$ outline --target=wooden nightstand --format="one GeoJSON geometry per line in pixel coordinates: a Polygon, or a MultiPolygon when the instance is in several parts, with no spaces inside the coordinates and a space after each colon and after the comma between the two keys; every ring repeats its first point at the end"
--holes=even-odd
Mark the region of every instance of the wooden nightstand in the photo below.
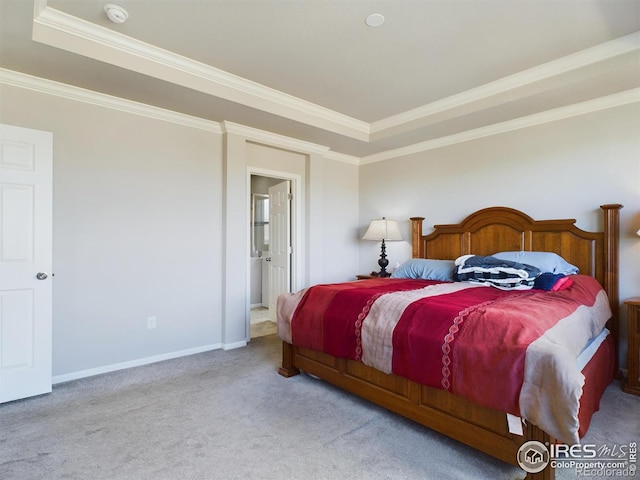
{"type": "Polygon", "coordinates": [[[356,275],[357,280],[370,279],[379,278],[378,276],[371,274],[362,274],[360,275],[356,275]]]}
{"type": "Polygon", "coordinates": [[[625,302],[627,306],[628,312],[627,318],[628,322],[628,377],[622,391],[636,395],[640,395],[640,382],[639,378],[640,374],[640,297],[634,297],[625,302]]]}

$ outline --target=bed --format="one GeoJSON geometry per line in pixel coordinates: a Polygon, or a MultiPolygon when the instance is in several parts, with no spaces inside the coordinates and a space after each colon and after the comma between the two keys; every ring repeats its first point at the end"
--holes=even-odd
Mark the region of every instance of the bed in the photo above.
{"type": "MultiPolygon", "coordinates": [[[[453,378],[465,378],[460,369],[450,372],[464,354],[454,354],[451,348],[463,343],[456,334],[464,326],[467,338],[474,322],[469,316],[465,325],[458,314],[443,337],[438,354],[444,366],[437,376],[438,383],[412,367],[409,354],[401,375],[374,362],[363,363],[360,346],[364,332],[356,319],[355,354],[339,342],[331,348],[323,348],[316,338],[324,338],[324,332],[314,336],[313,329],[291,336],[291,317],[296,313],[295,322],[312,324],[325,313],[302,309],[301,299],[310,304],[308,289],[278,300],[278,332],[283,341],[283,358],[279,373],[286,377],[297,375],[302,370],[503,461],[517,466],[521,447],[531,440],[548,445],[563,437],[567,443],[585,433],[592,414],[598,409],[600,397],[618,369],[616,349],[618,342],[618,252],[620,204],[600,206],[603,217],[603,232],[588,232],[576,227],[574,219],[536,220],[519,211],[505,207],[492,207],[475,212],[458,224],[436,225],[430,234],[422,235],[423,217],[412,217],[412,257],[424,259],[454,260],[464,255],[488,256],[505,251],[553,252],[580,269],[575,284],[565,292],[579,288],[592,291],[594,308],[603,319],[610,334],[593,349],[587,363],[579,369],[583,383],[579,382],[577,404],[571,408],[579,415],[579,432],[565,433],[564,427],[549,423],[544,414],[538,417],[544,429],[530,421],[520,423],[517,415],[506,416],[509,411],[527,417],[536,400],[535,389],[525,395],[513,391],[513,386],[504,386],[512,402],[528,396],[529,405],[500,404],[498,408],[481,395],[473,395],[474,386],[456,387],[453,378]],[[470,396],[462,395],[456,388],[466,389],[470,396]]],[[[413,295],[414,288],[429,291],[455,288],[454,284],[427,281],[415,286],[405,284],[421,281],[382,278],[311,288],[318,299],[327,296],[326,288],[347,290],[365,301],[362,305],[351,299],[335,306],[332,315],[339,311],[354,310],[350,315],[369,320],[373,308],[383,311],[380,298],[392,298],[385,293],[400,291],[399,296],[413,295]]],[[[499,300],[480,298],[473,295],[493,295],[496,289],[483,287],[463,290],[473,304],[483,303],[484,307],[473,311],[483,315],[494,306],[492,302],[509,305],[515,317],[520,302],[538,302],[535,290],[523,292],[523,300],[509,290],[499,300]]],[[[519,377],[511,381],[526,386],[538,367],[529,357],[520,356],[512,362],[519,377]]],[[[554,479],[554,469],[547,467],[541,471],[528,473],[527,478],[554,479]]],[[[563,406],[566,402],[553,401],[554,390],[550,399],[540,401],[563,406]]],[[[558,316],[558,324],[567,324],[563,314],[558,316]]],[[[433,302],[428,298],[415,303],[433,302]]],[[[525,346],[524,351],[534,350],[525,346]]]]}

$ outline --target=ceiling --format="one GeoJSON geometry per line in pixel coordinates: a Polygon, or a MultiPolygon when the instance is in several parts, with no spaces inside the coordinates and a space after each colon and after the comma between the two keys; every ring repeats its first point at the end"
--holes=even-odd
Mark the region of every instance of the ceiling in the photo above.
{"type": "Polygon", "coordinates": [[[587,104],[603,97],[617,99],[624,92],[640,97],[640,0],[225,0],[0,0],[0,68],[19,72],[217,122],[231,122],[329,147],[334,152],[360,158],[374,158],[385,152],[450,137],[577,104],[587,104]],[[103,5],[112,2],[124,7],[130,16],[123,25],[109,22],[103,5]],[[373,12],[383,14],[387,21],[377,29],[366,26],[365,17],[373,12]]]}

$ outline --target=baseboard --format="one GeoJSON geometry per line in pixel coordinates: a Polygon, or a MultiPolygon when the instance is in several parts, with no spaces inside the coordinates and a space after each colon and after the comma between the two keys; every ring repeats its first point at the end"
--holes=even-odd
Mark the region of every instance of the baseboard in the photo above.
{"type": "MultiPolygon", "coordinates": [[[[130,368],[149,364],[171,359],[205,352],[222,348],[222,344],[214,344],[194,348],[141,358],[135,360],[88,369],[61,375],[53,376],[52,381],[53,385],[61,383],[97,375],[130,368]]],[[[237,346],[246,346],[246,342],[237,342],[245,344],[237,346]]],[[[225,350],[230,348],[225,346],[225,350]]]]}
{"type": "Polygon", "coordinates": [[[222,345],[223,350],[230,350],[247,346],[247,341],[241,341],[239,342],[231,343],[222,345]]]}

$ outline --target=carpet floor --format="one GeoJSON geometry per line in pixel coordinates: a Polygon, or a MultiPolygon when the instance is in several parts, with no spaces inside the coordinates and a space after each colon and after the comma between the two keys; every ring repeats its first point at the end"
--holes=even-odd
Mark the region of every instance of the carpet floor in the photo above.
{"type": "MultiPolygon", "coordinates": [[[[319,479],[439,479],[523,479],[524,471],[503,463],[304,374],[286,380],[277,374],[281,351],[280,341],[273,335],[254,339],[246,348],[229,351],[212,351],[56,385],[51,394],[0,405],[0,478],[4,480],[80,479],[152,480],[257,479],[319,479]]],[[[640,398],[622,393],[617,382],[609,387],[585,441],[596,443],[621,444],[640,439],[640,398]]],[[[558,470],[559,479],[578,478],[572,470],[558,470]]]]}

